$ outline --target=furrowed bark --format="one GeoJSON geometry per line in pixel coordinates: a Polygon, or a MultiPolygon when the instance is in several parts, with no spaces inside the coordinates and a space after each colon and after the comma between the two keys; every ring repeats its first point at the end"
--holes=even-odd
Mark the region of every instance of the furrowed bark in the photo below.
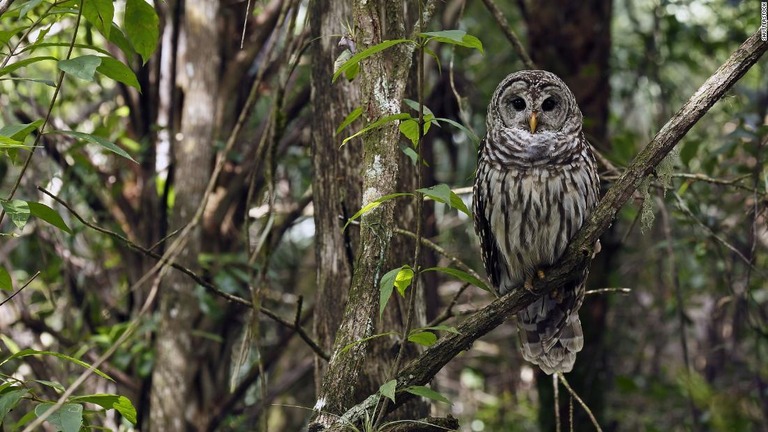
{"type": "MultiPolygon", "coordinates": [[[[385,266],[394,227],[394,205],[390,201],[365,214],[360,222],[360,248],[355,264],[348,298],[329,363],[321,384],[316,407],[317,413],[309,429],[313,431],[326,430],[343,430],[343,425],[331,426],[336,423],[337,416],[362,399],[357,385],[364,375],[368,352],[367,343],[361,342],[344,349],[349,345],[386,329],[377,329],[379,291],[378,286],[381,276],[388,270],[385,266]]],[[[399,113],[411,64],[414,44],[403,43],[371,57],[362,63],[359,76],[365,121],[370,122],[386,116],[399,113]]],[[[397,122],[392,122],[363,135],[362,206],[396,191],[399,161],[399,131],[397,122]]],[[[356,0],[353,7],[357,50],[361,51],[386,39],[406,37],[402,3],[392,0],[381,3],[356,0]]]]}
{"type": "MultiPolygon", "coordinates": [[[[317,287],[315,315],[313,324],[317,342],[325,352],[331,352],[336,332],[341,322],[341,311],[347,299],[352,275],[353,259],[352,255],[358,244],[357,231],[351,229],[342,231],[343,221],[340,217],[349,217],[360,208],[361,192],[360,168],[362,161],[362,150],[357,142],[341,147],[343,134],[335,135],[335,129],[347,115],[360,105],[360,92],[357,86],[343,78],[331,85],[335,60],[343,50],[338,44],[340,35],[346,31],[344,24],[352,9],[352,0],[315,0],[310,14],[312,38],[317,40],[313,45],[312,64],[312,155],[314,171],[313,184],[313,198],[315,229],[315,255],[317,262],[317,287]]],[[[322,381],[327,362],[316,355],[315,362],[315,376],[316,394],[320,394],[322,381]]]]}

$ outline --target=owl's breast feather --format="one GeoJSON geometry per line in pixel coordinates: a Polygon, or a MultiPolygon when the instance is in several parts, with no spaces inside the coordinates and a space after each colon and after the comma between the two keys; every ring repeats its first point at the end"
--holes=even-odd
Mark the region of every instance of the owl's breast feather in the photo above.
{"type": "Polygon", "coordinates": [[[521,129],[512,128],[500,131],[497,136],[491,136],[490,140],[498,147],[498,152],[491,151],[489,155],[491,160],[495,159],[501,165],[516,165],[520,167],[527,167],[547,165],[557,163],[562,159],[564,154],[572,150],[569,144],[573,141],[566,138],[561,132],[541,131],[534,133],[521,129]]]}

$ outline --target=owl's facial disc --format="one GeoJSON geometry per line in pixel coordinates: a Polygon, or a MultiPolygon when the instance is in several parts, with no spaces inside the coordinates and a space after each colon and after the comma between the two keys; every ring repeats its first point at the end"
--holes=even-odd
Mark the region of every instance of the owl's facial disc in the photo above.
{"type": "Polygon", "coordinates": [[[525,130],[533,134],[541,132],[557,132],[561,130],[568,115],[568,107],[557,94],[564,90],[555,84],[533,86],[523,80],[510,83],[503,92],[500,98],[499,115],[502,122],[506,127],[525,130]]]}

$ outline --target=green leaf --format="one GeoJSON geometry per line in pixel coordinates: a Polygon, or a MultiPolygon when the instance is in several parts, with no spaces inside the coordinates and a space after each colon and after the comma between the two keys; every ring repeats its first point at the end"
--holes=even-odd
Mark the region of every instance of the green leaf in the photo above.
{"type": "Polygon", "coordinates": [[[392,294],[394,288],[396,287],[401,296],[404,296],[406,290],[411,283],[414,275],[413,269],[408,265],[403,265],[402,267],[394,269],[384,274],[381,279],[379,284],[380,290],[380,315],[382,314],[384,309],[392,294]]]}
{"type": "Polygon", "coordinates": [[[389,398],[394,404],[395,400],[395,395],[397,380],[391,380],[381,385],[379,389],[379,393],[383,396],[389,398]]]}
{"type": "Polygon", "coordinates": [[[420,331],[418,332],[412,332],[408,337],[408,341],[424,346],[430,346],[434,345],[437,341],[437,337],[434,333],[427,331],[420,331]]]}
{"type": "Polygon", "coordinates": [[[467,32],[460,30],[446,30],[442,31],[420,33],[421,36],[434,41],[477,49],[480,53],[484,54],[484,50],[481,41],[476,37],[465,33],[467,32]]]}
{"type": "Polygon", "coordinates": [[[10,353],[16,353],[21,351],[17,344],[5,334],[0,334],[0,339],[6,347],[10,353]]]}
{"type": "Polygon", "coordinates": [[[466,206],[461,198],[456,194],[445,184],[440,184],[431,187],[418,189],[418,191],[434,200],[448,205],[449,207],[454,208],[464,213],[472,219],[472,214],[466,206]]]}
{"type": "Polygon", "coordinates": [[[56,130],[46,133],[49,134],[59,134],[68,135],[85,141],[91,143],[96,144],[102,147],[134,162],[136,162],[129,154],[115,144],[101,137],[90,134],[74,131],[56,130]]]}
{"type": "Polygon", "coordinates": [[[22,67],[24,67],[37,62],[51,60],[59,60],[55,57],[49,56],[40,56],[36,57],[30,57],[8,65],[0,69],[0,77],[7,74],[12,72],[22,67]]]}
{"type": "Polygon", "coordinates": [[[12,426],[10,430],[17,431],[23,430],[22,429],[22,427],[27,424],[34,420],[36,416],[33,410],[31,410],[24,414],[21,418],[20,420],[13,425],[12,426]]]}
{"type": "Polygon", "coordinates": [[[12,37],[25,31],[29,26],[19,26],[17,27],[13,27],[7,30],[0,30],[0,45],[3,45],[9,42],[12,37]]]}
{"type": "Polygon", "coordinates": [[[101,57],[101,63],[96,70],[100,73],[114,80],[135,88],[140,91],[141,88],[134,72],[126,65],[120,61],[110,57],[101,57]]]}
{"type": "MultiPolygon", "coordinates": [[[[418,133],[418,121],[412,118],[402,121],[399,126],[399,129],[402,134],[412,142],[413,147],[417,147],[419,138],[418,133]]],[[[431,124],[428,118],[425,115],[425,122],[423,126],[423,131],[422,136],[427,134],[431,124]]]]}
{"type": "Polygon", "coordinates": [[[102,58],[94,55],[86,55],[82,56],[60,61],[58,63],[58,68],[67,74],[86,81],[93,81],[94,75],[98,66],[101,64],[102,58]]]}
{"type": "Polygon", "coordinates": [[[42,3],[42,0],[29,0],[20,7],[19,16],[19,18],[23,18],[22,19],[26,17],[27,13],[42,3]]]}
{"type": "Polygon", "coordinates": [[[363,111],[363,107],[358,107],[349,114],[345,118],[336,130],[334,135],[337,135],[344,129],[357,119],[361,115],[363,111]]]}
{"type": "MultiPolygon", "coordinates": [[[[29,356],[42,355],[46,355],[56,357],[73,363],[85,368],[90,368],[89,364],[83,361],[64,354],[50,351],[42,351],[31,349],[25,349],[15,353],[8,357],[0,361],[0,366],[12,360],[29,356]]],[[[110,381],[114,382],[114,380],[108,375],[98,369],[94,369],[94,373],[110,381]]]]}
{"type": "Polygon", "coordinates": [[[411,161],[414,166],[416,165],[418,160],[419,156],[412,146],[410,146],[401,143],[400,148],[403,153],[410,158],[411,161]]]}
{"type": "Polygon", "coordinates": [[[109,39],[109,34],[112,27],[112,22],[114,15],[114,7],[113,0],[86,0],[80,4],[82,4],[82,13],[84,18],[100,31],[99,32],[106,38],[109,39]]]}
{"type": "Polygon", "coordinates": [[[406,265],[400,269],[396,275],[394,282],[394,286],[396,287],[399,294],[404,297],[406,289],[410,286],[414,275],[413,269],[410,266],[406,265]]]}
{"type": "Polygon", "coordinates": [[[436,38],[447,39],[454,43],[461,43],[466,35],[466,31],[454,29],[452,30],[446,30],[431,32],[425,32],[420,34],[420,36],[431,39],[436,38]]]}
{"type": "Polygon", "coordinates": [[[381,279],[379,287],[380,287],[380,318],[393,292],[394,288],[394,281],[396,276],[400,269],[393,269],[385,274],[381,279]]]}
{"type": "Polygon", "coordinates": [[[352,135],[346,138],[342,142],[342,146],[354,138],[366,132],[379,127],[387,123],[399,120],[409,119],[412,118],[410,114],[404,113],[399,113],[386,116],[368,125],[359,131],[352,135]]]}
{"type": "Polygon", "coordinates": [[[488,292],[492,292],[486,283],[466,272],[457,269],[445,267],[433,267],[422,270],[423,272],[432,271],[437,271],[442,273],[447,274],[460,280],[464,282],[469,283],[488,292]]]}
{"type": "MultiPolygon", "coordinates": [[[[408,106],[414,110],[414,111],[419,112],[419,103],[416,101],[409,99],[404,99],[403,102],[408,106]]],[[[429,115],[430,115],[434,116],[433,112],[425,105],[423,108],[423,110],[425,117],[429,115]]]]}
{"type": "Polygon", "coordinates": [[[461,130],[472,140],[475,145],[478,145],[480,142],[480,138],[476,135],[469,129],[465,126],[451,119],[445,118],[435,118],[435,121],[440,122],[444,122],[448,123],[461,130]]]}
{"type": "Polygon", "coordinates": [[[127,38],[124,33],[116,24],[112,23],[111,30],[107,39],[111,42],[121,50],[124,54],[127,59],[133,59],[137,54],[131,43],[127,38]]]}
{"type": "Polygon", "coordinates": [[[149,58],[157,48],[159,40],[159,18],[154,8],[144,0],[127,0],[125,8],[124,27],[126,36],[137,53],[142,57],[143,63],[147,62],[149,58]]]}
{"type": "Polygon", "coordinates": [[[26,389],[15,389],[4,393],[0,398],[0,425],[1,425],[5,417],[9,412],[15,408],[18,403],[22,398],[30,390],[26,389]]]}
{"type": "Polygon", "coordinates": [[[43,123],[43,119],[39,119],[33,122],[25,124],[18,124],[8,125],[0,128],[0,136],[7,137],[18,141],[23,142],[26,137],[31,133],[39,128],[43,123]]]}
{"type": "Polygon", "coordinates": [[[114,409],[117,411],[131,423],[136,425],[137,417],[137,413],[135,408],[132,403],[127,397],[113,394],[92,394],[94,395],[80,396],[70,398],[70,401],[82,403],[92,403],[100,406],[106,409],[114,409]]]}
{"type": "Polygon", "coordinates": [[[425,53],[433,58],[438,68],[438,75],[442,75],[442,72],[441,61],[438,55],[432,50],[428,47],[424,46],[423,48],[425,53]]]}
{"type": "MultiPolygon", "coordinates": [[[[72,45],[71,42],[39,42],[33,45],[30,45],[22,49],[20,52],[34,51],[36,49],[46,47],[51,47],[68,48],[72,45]]],[[[91,50],[104,55],[111,55],[110,51],[108,50],[91,44],[75,43],[73,48],[79,48],[85,50],[91,50]]],[[[39,38],[43,36],[38,36],[39,38]]]]}
{"type": "Polygon", "coordinates": [[[360,69],[360,65],[361,64],[357,63],[347,69],[344,73],[345,78],[349,81],[353,81],[359,73],[360,69]]]}
{"type": "Polygon", "coordinates": [[[450,201],[451,195],[450,197],[451,189],[445,184],[440,184],[427,188],[422,188],[417,190],[430,198],[436,201],[446,204],[450,206],[451,205],[450,201]]]}
{"type": "Polygon", "coordinates": [[[9,78],[0,78],[0,81],[8,81],[29,82],[40,83],[46,85],[50,87],[55,87],[55,84],[52,80],[44,79],[28,78],[16,77],[9,78]]]}
{"type": "Polygon", "coordinates": [[[0,204],[11,219],[11,220],[18,229],[23,229],[27,222],[30,215],[29,207],[26,201],[16,199],[11,201],[0,200],[0,204]]]}
{"type": "MultiPolygon", "coordinates": [[[[0,290],[13,291],[13,282],[11,277],[9,273],[5,267],[0,266],[0,290]]],[[[0,424],[2,421],[0,418],[0,424]]]]}
{"type": "Polygon", "coordinates": [[[23,142],[9,138],[4,136],[0,136],[0,149],[16,149],[25,147],[23,143],[23,142]]]}
{"type": "MultiPolygon", "coordinates": [[[[83,421],[83,406],[79,404],[74,404],[68,403],[63,405],[49,416],[47,417],[47,421],[63,432],[79,432],[81,426],[83,421]]],[[[35,414],[39,417],[56,405],[53,403],[42,403],[35,407],[35,414]]]]}
{"type": "Polygon", "coordinates": [[[408,193],[395,193],[393,194],[385,195],[365,205],[356,213],[348,220],[343,228],[343,230],[353,221],[359,218],[363,215],[373,210],[382,204],[388,201],[398,197],[405,196],[411,196],[414,194],[408,193]]]}
{"type": "Polygon", "coordinates": [[[446,397],[439,393],[427,387],[423,386],[412,386],[405,389],[409,393],[436,401],[443,402],[448,404],[452,404],[446,397]]]}
{"type": "Polygon", "coordinates": [[[409,39],[397,39],[395,40],[387,40],[366,49],[354,55],[341,65],[334,73],[332,78],[332,82],[335,82],[338,77],[349,69],[356,66],[361,61],[367,58],[392,46],[403,43],[413,43],[413,41],[409,39]]]}
{"type": "Polygon", "coordinates": [[[28,201],[29,209],[32,215],[72,235],[73,233],[70,228],[66,224],[59,214],[54,210],[46,205],[41,203],[28,201]]]}
{"type": "Polygon", "coordinates": [[[35,380],[33,381],[53,389],[58,393],[61,394],[65,392],[66,390],[62,384],[61,383],[47,380],[35,380]]]}

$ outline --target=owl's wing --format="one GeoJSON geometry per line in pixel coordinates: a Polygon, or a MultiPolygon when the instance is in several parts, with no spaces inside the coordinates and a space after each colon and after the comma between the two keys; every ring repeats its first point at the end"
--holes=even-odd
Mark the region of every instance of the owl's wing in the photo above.
{"type": "MultiPolygon", "coordinates": [[[[502,273],[506,271],[506,264],[490,225],[490,203],[486,201],[494,196],[488,190],[489,185],[485,184],[484,181],[488,167],[480,163],[479,165],[474,186],[473,201],[474,223],[475,230],[480,240],[483,263],[489,278],[494,289],[498,290],[502,279],[502,273]]],[[[480,143],[480,153],[485,145],[485,137],[480,143]]]]}

